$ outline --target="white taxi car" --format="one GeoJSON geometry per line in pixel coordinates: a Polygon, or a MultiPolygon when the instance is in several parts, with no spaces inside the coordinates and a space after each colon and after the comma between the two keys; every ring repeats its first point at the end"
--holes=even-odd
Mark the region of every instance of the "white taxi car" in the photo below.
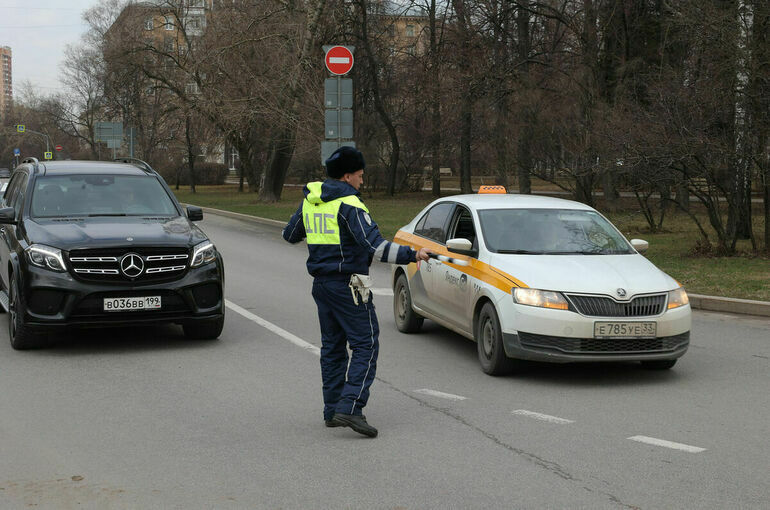
{"type": "Polygon", "coordinates": [[[635,238],[629,242],[604,216],[589,206],[573,201],[540,196],[507,194],[501,187],[483,187],[479,194],[452,196],[435,200],[397,233],[394,241],[417,249],[425,247],[469,264],[465,266],[437,260],[393,266],[394,314],[399,331],[417,333],[426,317],[476,342],[482,371],[492,375],[507,373],[516,366],[516,359],[559,362],[640,361],[645,368],[670,369],[688,349],[691,325],[691,310],[685,288],[641,255],[649,243],[635,238]]]}

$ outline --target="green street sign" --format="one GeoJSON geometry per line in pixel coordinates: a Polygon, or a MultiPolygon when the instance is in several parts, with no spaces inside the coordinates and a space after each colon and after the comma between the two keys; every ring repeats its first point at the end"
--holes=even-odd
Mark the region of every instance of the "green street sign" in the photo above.
{"type": "Polygon", "coordinates": [[[24,125],[18,124],[20,125],[16,125],[16,129],[18,133],[24,133],[26,130],[25,125],[24,125]]]}
{"type": "Polygon", "coordinates": [[[44,158],[47,160],[52,160],[53,158],[53,153],[51,152],[44,152],[44,158]]]}

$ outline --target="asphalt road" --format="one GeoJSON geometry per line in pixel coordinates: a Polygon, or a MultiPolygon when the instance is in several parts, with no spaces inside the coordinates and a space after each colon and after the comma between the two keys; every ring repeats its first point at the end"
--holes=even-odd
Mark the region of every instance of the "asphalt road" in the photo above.
{"type": "Polygon", "coordinates": [[[226,258],[228,314],[224,332],[219,341],[186,341],[177,327],[71,332],[52,350],[13,352],[7,340],[7,318],[0,316],[0,508],[186,509],[269,508],[283,509],[660,508],[768,508],[770,499],[770,320],[695,312],[691,349],[671,372],[647,372],[632,364],[555,366],[533,364],[517,375],[494,379],[479,371],[474,343],[428,322],[420,335],[401,335],[393,325],[388,266],[373,267],[381,332],[380,362],[366,416],[381,431],[378,439],[367,439],[347,429],[327,429],[322,422],[317,318],[304,265],[307,248],[283,243],[278,229],[208,215],[201,224],[226,258]]]}

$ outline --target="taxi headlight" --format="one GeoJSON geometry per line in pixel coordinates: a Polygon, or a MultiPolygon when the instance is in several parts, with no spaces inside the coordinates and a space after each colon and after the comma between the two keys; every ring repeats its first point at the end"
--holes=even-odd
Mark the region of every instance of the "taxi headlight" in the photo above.
{"type": "Polygon", "coordinates": [[[33,265],[55,271],[62,272],[66,270],[66,267],[63,260],[61,250],[48,246],[40,244],[33,244],[28,247],[25,250],[28,259],[33,265]]]}
{"type": "Polygon", "coordinates": [[[689,299],[683,287],[673,290],[668,293],[668,303],[667,307],[669,310],[683,306],[689,303],[689,299]]]}
{"type": "Polygon", "coordinates": [[[553,309],[568,310],[568,303],[562,294],[558,292],[541,290],[529,288],[522,288],[518,287],[513,289],[513,299],[515,303],[531,306],[553,309]]]}
{"type": "Polygon", "coordinates": [[[216,256],[216,250],[213,244],[208,240],[197,245],[194,249],[193,255],[191,263],[191,267],[197,267],[215,260],[216,256]]]}

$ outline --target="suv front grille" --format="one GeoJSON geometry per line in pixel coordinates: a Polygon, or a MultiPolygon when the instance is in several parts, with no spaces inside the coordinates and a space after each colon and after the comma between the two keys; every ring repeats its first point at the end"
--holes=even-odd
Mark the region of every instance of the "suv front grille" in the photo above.
{"type": "Polygon", "coordinates": [[[80,280],[105,283],[148,283],[176,279],[184,275],[186,271],[189,257],[189,249],[182,247],[121,247],[119,248],[91,249],[82,249],[70,251],[67,258],[74,276],[80,280]],[[137,254],[141,260],[142,270],[137,276],[131,277],[122,271],[120,265],[122,258],[128,254],[137,254]]]}
{"type": "Polygon", "coordinates": [[[666,294],[643,296],[637,297],[627,302],[619,302],[609,297],[601,296],[597,296],[577,295],[567,294],[567,297],[577,311],[583,315],[597,317],[638,317],[655,316],[661,314],[664,310],[666,299],[666,294]]]}

